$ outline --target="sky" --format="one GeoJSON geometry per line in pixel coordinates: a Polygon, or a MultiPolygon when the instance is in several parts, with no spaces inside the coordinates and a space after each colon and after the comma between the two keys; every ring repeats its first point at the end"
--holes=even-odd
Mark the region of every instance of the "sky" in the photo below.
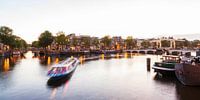
{"type": "MultiPolygon", "coordinates": [[[[64,31],[66,34],[75,33],[78,35],[89,35],[94,36],[101,37],[105,35],[116,36],[122,36],[124,39],[128,36],[132,36],[135,38],[148,38],[162,36],[185,35],[196,34],[200,34],[200,5],[200,1],[196,0],[0,0],[0,26],[8,26],[14,30],[14,34],[19,36],[26,40],[29,43],[37,39],[40,34],[46,30],[48,30],[54,34],[60,31],[64,31]]],[[[200,40],[200,35],[198,37],[200,40]]]]}

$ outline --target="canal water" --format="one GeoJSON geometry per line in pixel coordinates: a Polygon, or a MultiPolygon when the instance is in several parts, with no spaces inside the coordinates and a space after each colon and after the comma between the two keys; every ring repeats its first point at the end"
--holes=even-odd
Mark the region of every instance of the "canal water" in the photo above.
{"type": "Polygon", "coordinates": [[[0,100],[20,100],[24,99],[33,100],[91,100],[150,100],[148,99],[157,100],[200,100],[200,87],[192,87],[184,86],[177,81],[175,77],[163,77],[159,76],[151,70],[152,71],[147,71],[146,64],[146,58],[151,58],[151,64],[153,65],[154,62],[160,60],[160,56],[152,55],[132,55],[131,57],[121,58],[103,59],[86,62],[82,62],[78,67],[71,78],[71,79],[60,82],[54,86],[46,85],[49,78],[47,75],[47,71],[51,68],[51,65],[56,63],[61,60],[67,57],[34,57],[31,51],[22,56],[15,56],[8,58],[0,58],[0,100]]]}

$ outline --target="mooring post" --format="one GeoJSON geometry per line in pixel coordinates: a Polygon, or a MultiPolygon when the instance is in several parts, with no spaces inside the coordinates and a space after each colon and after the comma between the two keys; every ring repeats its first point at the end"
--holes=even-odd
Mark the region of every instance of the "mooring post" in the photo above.
{"type": "Polygon", "coordinates": [[[149,58],[147,58],[147,71],[150,71],[151,61],[151,59],[149,58]]]}

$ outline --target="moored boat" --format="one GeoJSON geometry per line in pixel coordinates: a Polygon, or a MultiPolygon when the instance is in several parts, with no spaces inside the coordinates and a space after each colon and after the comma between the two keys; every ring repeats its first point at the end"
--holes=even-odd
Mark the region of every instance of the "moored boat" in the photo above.
{"type": "Polygon", "coordinates": [[[189,61],[185,61],[178,64],[176,64],[175,69],[175,73],[177,78],[181,83],[185,85],[196,86],[200,86],[200,57],[195,57],[195,58],[189,61]]]}
{"type": "Polygon", "coordinates": [[[50,76],[50,80],[49,78],[48,82],[53,81],[57,81],[64,78],[68,78],[71,77],[71,76],[75,70],[78,64],[79,64],[79,60],[76,58],[67,58],[69,59],[60,62],[52,67],[51,70],[48,71],[48,76],[50,76]]]}
{"type": "Polygon", "coordinates": [[[160,62],[155,62],[153,67],[151,68],[154,69],[155,72],[163,74],[174,74],[175,68],[175,64],[179,63],[180,61],[180,57],[178,56],[168,55],[166,55],[162,57],[162,61],[160,62]]]}
{"type": "Polygon", "coordinates": [[[15,55],[20,55],[22,53],[19,51],[13,51],[12,54],[15,55]]]}

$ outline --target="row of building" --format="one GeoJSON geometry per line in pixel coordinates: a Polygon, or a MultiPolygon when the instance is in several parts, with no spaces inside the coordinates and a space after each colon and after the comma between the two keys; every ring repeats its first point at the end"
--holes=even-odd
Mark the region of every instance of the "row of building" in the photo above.
{"type": "MultiPolygon", "coordinates": [[[[132,44],[132,48],[128,48],[131,46],[126,44],[126,39],[124,39],[120,36],[109,37],[110,41],[109,42],[109,46],[106,46],[103,41],[102,38],[95,37],[91,37],[87,35],[81,35],[77,36],[74,34],[70,34],[67,36],[69,40],[68,39],[69,43],[66,45],[57,45],[59,44],[54,41],[49,47],[48,45],[48,49],[53,50],[59,50],[63,51],[68,50],[74,50],[78,51],[85,50],[103,50],[107,49],[112,50],[118,50],[131,49],[135,49],[152,48],[165,48],[172,49],[177,48],[177,43],[182,43],[186,41],[185,39],[175,39],[172,37],[167,37],[148,39],[133,39],[133,42],[136,42],[132,44]],[[149,43],[146,44],[144,43],[145,41],[149,43]],[[75,42],[77,43],[74,43],[75,42]],[[148,46],[145,46],[146,45],[148,46]]],[[[178,47],[184,47],[184,45],[182,45],[178,47]]]]}

